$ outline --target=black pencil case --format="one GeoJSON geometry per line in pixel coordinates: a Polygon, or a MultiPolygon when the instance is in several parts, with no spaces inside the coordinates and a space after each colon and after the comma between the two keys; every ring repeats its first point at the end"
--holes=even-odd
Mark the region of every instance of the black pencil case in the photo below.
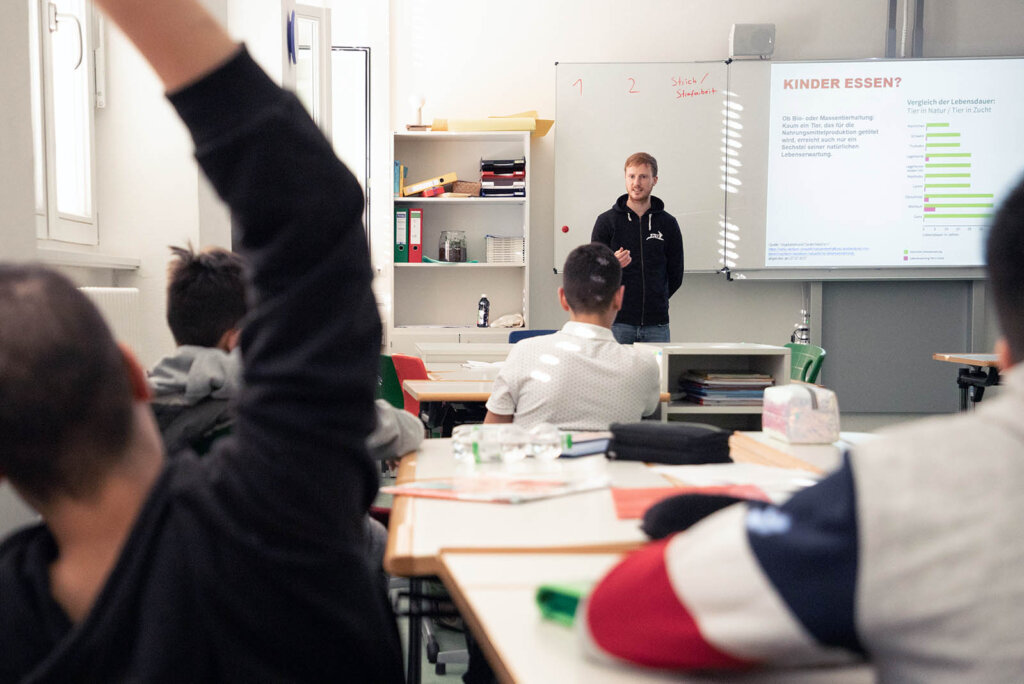
{"type": "Polygon", "coordinates": [[[695,423],[673,423],[639,422],[635,423],[616,423],[609,426],[613,435],[608,448],[609,457],[615,459],[678,465],[690,465],[731,462],[728,443],[730,432],[710,425],[695,423]]]}

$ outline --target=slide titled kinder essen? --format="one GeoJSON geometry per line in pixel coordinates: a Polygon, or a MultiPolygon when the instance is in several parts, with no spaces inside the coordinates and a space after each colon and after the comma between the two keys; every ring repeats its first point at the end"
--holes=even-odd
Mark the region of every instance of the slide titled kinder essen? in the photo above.
{"type": "Polygon", "coordinates": [[[1024,115],[1024,59],[953,61],[859,62],[772,64],[765,264],[770,267],[834,267],[983,266],[984,234],[996,208],[1024,171],[1024,137],[1020,130],[1024,115]]]}

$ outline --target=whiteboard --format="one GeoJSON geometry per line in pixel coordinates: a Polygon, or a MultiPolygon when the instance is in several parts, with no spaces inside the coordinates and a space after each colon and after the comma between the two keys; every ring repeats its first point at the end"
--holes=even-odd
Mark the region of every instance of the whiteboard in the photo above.
{"type": "Polygon", "coordinates": [[[625,190],[623,165],[629,154],[642,151],[652,154],[659,163],[659,179],[652,195],[664,200],[666,211],[678,219],[683,235],[686,271],[716,272],[724,265],[719,251],[725,211],[723,125],[727,84],[727,66],[723,61],[674,63],[556,63],[554,264],[559,271],[572,248],[589,242],[597,215],[609,209],[625,190]]]}

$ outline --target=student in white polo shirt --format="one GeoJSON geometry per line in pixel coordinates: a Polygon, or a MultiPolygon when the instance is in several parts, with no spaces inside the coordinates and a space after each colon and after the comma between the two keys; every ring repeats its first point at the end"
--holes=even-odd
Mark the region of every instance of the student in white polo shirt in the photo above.
{"type": "Polygon", "coordinates": [[[570,320],[555,334],[525,339],[514,346],[494,383],[485,423],[513,423],[528,428],[545,421],[562,429],[585,430],[605,430],[614,422],[635,422],[655,411],[659,402],[659,369],[654,355],[647,351],[619,344],[612,335],[611,326],[622,304],[621,267],[613,252],[604,244],[591,243],[576,248],[567,256],[563,276],[563,286],[557,291],[561,305],[570,315],[570,320]]]}

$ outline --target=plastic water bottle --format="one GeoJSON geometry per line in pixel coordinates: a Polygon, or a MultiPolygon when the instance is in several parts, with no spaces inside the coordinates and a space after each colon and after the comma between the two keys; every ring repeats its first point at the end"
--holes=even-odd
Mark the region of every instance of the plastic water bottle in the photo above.
{"type": "Polygon", "coordinates": [[[791,335],[791,343],[802,344],[810,344],[809,312],[806,310],[801,310],[802,322],[794,325],[794,331],[791,335]]]}
{"type": "Polygon", "coordinates": [[[489,308],[490,304],[486,294],[482,294],[478,303],[477,327],[489,327],[489,308]]]}

